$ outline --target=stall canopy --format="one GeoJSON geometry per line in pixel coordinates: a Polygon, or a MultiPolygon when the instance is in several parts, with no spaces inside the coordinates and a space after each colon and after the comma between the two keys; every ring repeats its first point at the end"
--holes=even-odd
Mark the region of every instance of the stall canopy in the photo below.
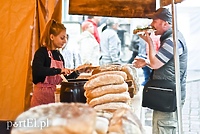
{"type": "MultiPolygon", "coordinates": [[[[32,90],[31,71],[31,62],[35,51],[39,46],[39,41],[41,33],[43,30],[46,23],[49,19],[53,18],[58,21],[61,21],[61,14],[62,0],[16,0],[18,1],[9,0],[5,1],[1,0],[0,5],[1,5],[0,14],[0,38],[1,42],[0,55],[0,100],[0,120],[14,120],[18,115],[24,111],[29,108],[30,98],[30,94],[32,90]]],[[[69,14],[79,14],[107,16],[126,17],[144,17],[144,14],[154,11],[156,6],[156,0],[90,0],[70,0],[70,7],[69,14]]],[[[160,5],[166,5],[171,2],[168,0],[162,0],[160,5]]],[[[181,0],[177,0],[176,2],[181,2],[181,0]]]]}
{"type": "Polygon", "coordinates": [[[1,1],[0,3],[1,7],[0,12],[0,38],[1,42],[0,49],[0,95],[0,121],[9,120],[13,120],[21,113],[29,107],[30,99],[30,94],[32,90],[31,63],[32,57],[35,51],[39,46],[39,39],[42,31],[47,21],[52,18],[56,20],[61,22],[61,9],[62,5],[61,0],[19,0],[15,1],[11,0],[1,1]]]}

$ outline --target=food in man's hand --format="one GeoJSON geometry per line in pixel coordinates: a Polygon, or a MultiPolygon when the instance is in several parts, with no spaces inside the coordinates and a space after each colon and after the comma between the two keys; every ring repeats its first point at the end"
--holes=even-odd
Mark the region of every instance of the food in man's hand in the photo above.
{"type": "Polygon", "coordinates": [[[137,28],[133,30],[133,34],[144,34],[146,30],[148,33],[151,33],[155,31],[155,29],[153,27],[149,26],[147,27],[141,28],[137,28]]]}

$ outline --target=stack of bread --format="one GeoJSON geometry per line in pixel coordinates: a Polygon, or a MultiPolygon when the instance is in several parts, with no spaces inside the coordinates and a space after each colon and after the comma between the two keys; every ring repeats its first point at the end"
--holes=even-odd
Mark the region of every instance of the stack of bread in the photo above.
{"type": "Polygon", "coordinates": [[[127,74],[127,78],[126,81],[129,85],[129,91],[128,89],[131,98],[133,98],[133,96],[137,94],[139,90],[139,76],[138,76],[136,68],[131,65],[114,65],[110,64],[112,65],[104,65],[99,67],[95,69],[94,70],[92,73],[92,75],[102,72],[113,71],[122,71],[126,73],[127,74]]]}
{"type": "Polygon", "coordinates": [[[92,107],[97,110],[105,110],[114,111],[119,108],[130,108],[130,106],[128,104],[130,100],[130,96],[128,90],[128,84],[124,81],[127,79],[127,75],[125,72],[121,71],[107,71],[103,72],[100,72],[91,76],[88,81],[84,84],[85,94],[85,95],[87,99],[87,103],[92,107]]]}

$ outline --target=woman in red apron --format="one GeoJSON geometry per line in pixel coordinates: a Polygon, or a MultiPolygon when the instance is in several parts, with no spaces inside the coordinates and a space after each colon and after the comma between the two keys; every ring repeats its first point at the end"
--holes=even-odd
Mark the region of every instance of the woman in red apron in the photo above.
{"type": "Polygon", "coordinates": [[[38,105],[51,103],[55,102],[55,100],[54,93],[56,89],[56,85],[60,84],[62,80],[60,74],[64,74],[67,79],[72,79],[78,77],[79,73],[77,73],[78,71],[71,72],[71,70],[66,68],[64,68],[64,61],[63,57],[58,50],[58,49],[63,47],[63,45],[67,42],[66,37],[66,29],[64,25],[55,21],[56,20],[50,20],[47,24],[41,40],[42,47],[39,48],[35,53],[32,65],[32,73],[34,86],[32,99],[31,100],[31,107],[37,106],[38,105]]]}

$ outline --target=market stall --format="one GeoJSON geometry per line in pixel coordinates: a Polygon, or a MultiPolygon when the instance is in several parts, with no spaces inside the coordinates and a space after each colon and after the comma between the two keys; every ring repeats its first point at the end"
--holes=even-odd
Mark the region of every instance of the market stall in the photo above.
{"type": "MultiPolygon", "coordinates": [[[[31,73],[31,63],[33,55],[35,51],[39,46],[39,40],[40,36],[45,24],[49,19],[53,18],[61,22],[61,11],[62,1],[60,0],[53,1],[37,0],[25,1],[21,0],[16,2],[10,1],[2,2],[1,18],[5,18],[1,20],[1,37],[2,43],[1,56],[1,65],[0,63],[1,71],[1,76],[0,80],[2,84],[0,88],[1,92],[0,98],[2,99],[1,103],[0,116],[0,121],[13,121],[21,113],[29,108],[30,94],[32,90],[31,73]]],[[[102,0],[86,0],[82,1],[74,0],[70,0],[70,8],[69,13],[74,14],[98,15],[103,16],[128,17],[144,17],[144,14],[149,13],[155,10],[156,6],[156,0],[146,0],[144,5],[142,0],[127,0],[124,2],[118,0],[114,1],[110,1],[102,2],[102,0]],[[147,7],[148,3],[150,5],[149,8],[144,10],[143,7],[147,7]],[[140,8],[136,10],[137,7],[141,7],[140,8]],[[96,6],[100,4],[102,6],[96,6]]],[[[164,6],[169,4],[172,2],[169,0],[162,0],[159,5],[164,6]]],[[[183,0],[178,0],[175,2],[180,2],[183,0]]]]}
{"type": "MultiPolygon", "coordinates": [[[[70,79],[67,81],[62,81],[60,91],[59,93],[59,88],[57,93],[60,94],[60,102],[37,106],[30,109],[22,113],[16,118],[15,123],[18,124],[22,124],[19,126],[13,126],[12,129],[11,134],[29,133],[31,134],[38,133],[63,133],[86,134],[84,133],[90,134],[94,133],[98,134],[117,133],[132,133],[142,134],[144,133],[144,129],[140,121],[135,113],[135,106],[131,103],[132,99],[138,92],[139,85],[137,72],[135,68],[129,65],[107,65],[103,66],[99,66],[94,69],[87,79],[83,79],[83,76],[79,77],[76,79],[70,79]],[[81,126],[82,129],[78,129],[74,127],[74,123],[81,126]]],[[[95,67],[89,66],[93,68],[95,67]]]]}

